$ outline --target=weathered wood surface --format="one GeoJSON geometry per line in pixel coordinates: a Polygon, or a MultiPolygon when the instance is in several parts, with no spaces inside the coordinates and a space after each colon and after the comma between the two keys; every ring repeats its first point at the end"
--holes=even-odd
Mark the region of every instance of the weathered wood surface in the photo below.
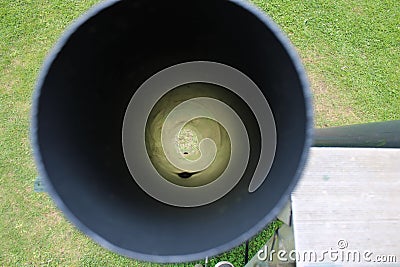
{"type": "Polygon", "coordinates": [[[293,222],[296,251],[298,256],[302,256],[302,260],[297,262],[297,266],[400,266],[400,149],[366,148],[312,148],[308,164],[298,185],[292,195],[293,222]],[[379,260],[385,260],[385,257],[377,258],[385,255],[388,262],[396,259],[397,263],[378,263],[379,260]],[[311,261],[308,254],[313,254],[311,261]],[[303,254],[307,254],[306,261],[303,254]],[[359,263],[358,258],[359,254],[361,258],[359,263]],[[317,255],[317,260],[312,258],[317,255]]]}

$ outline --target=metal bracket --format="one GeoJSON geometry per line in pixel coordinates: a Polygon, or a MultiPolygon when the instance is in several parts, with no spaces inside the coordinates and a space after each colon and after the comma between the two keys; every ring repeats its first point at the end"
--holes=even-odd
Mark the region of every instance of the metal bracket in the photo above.
{"type": "Polygon", "coordinates": [[[38,176],[34,182],[34,191],[38,193],[47,192],[46,187],[46,185],[43,179],[39,176],[38,176]]]}

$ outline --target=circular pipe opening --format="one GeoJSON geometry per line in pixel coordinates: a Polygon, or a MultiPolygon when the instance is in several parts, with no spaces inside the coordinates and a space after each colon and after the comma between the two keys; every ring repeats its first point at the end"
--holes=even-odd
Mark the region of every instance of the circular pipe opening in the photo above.
{"type": "MultiPolygon", "coordinates": [[[[274,24],[260,12],[244,2],[230,1],[151,1],[109,1],[95,8],[66,33],[44,65],[35,94],[33,111],[32,134],[35,156],[40,173],[47,182],[49,192],[57,204],[74,224],[103,246],[124,255],[146,261],[161,262],[191,261],[220,253],[240,244],[255,234],[271,221],[288,198],[302,170],[310,144],[310,132],[312,128],[312,109],[305,74],[296,54],[274,24]],[[245,121],[256,121],[258,125],[250,124],[246,129],[250,146],[249,159],[239,182],[224,196],[206,205],[184,208],[163,203],[146,193],[133,178],[125,159],[122,136],[124,118],[130,101],[142,84],[156,73],[179,64],[198,61],[219,63],[242,72],[257,86],[271,109],[276,129],[277,140],[274,161],[264,174],[265,181],[254,192],[248,189],[263,150],[259,123],[252,106],[248,104],[241,113],[249,116],[245,121]]],[[[148,157],[145,149],[138,158],[148,157]]],[[[147,116],[138,116],[138,120],[147,120],[147,116]]],[[[147,90],[145,94],[150,97],[152,90],[147,90]]],[[[234,84],[238,81],[229,79],[234,84]]],[[[140,131],[145,132],[145,126],[140,131]]]]}

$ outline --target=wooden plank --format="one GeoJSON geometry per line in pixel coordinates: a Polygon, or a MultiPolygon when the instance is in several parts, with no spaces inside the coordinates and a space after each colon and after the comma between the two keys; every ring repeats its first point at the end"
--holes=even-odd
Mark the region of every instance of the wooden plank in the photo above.
{"type": "Polygon", "coordinates": [[[297,262],[297,266],[400,266],[400,149],[352,148],[312,148],[309,160],[303,176],[292,195],[293,222],[296,252],[302,259],[297,262]],[[378,263],[379,260],[394,261],[398,262],[389,264],[378,263]],[[358,262],[358,255],[362,258],[358,262]]]}

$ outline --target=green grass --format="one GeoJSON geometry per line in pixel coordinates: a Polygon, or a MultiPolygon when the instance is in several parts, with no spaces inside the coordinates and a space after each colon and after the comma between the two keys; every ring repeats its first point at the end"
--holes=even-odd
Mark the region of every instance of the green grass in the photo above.
{"type": "Polygon", "coordinates": [[[326,1],[320,0],[293,1],[289,0],[271,1],[253,1],[269,14],[282,27],[294,44],[303,60],[309,76],[314,94],[317,126],[333,126],[353,123],[400,119],[400,70],[399,66],[400,58],[400,2],[393,0],[365,1],[349,0],[326,1]]]}
{"type": "MultiPolygon", "coordinates": [[[[37,75],[45,56],[68,24],[98,1],[58,0],[39,1],[19,0],[10,1],[0,0],[0,215],[0,266],[159,266],[134,261],[106,251],[81,234],[64,219],[47,195],[33,192],[33,182],[37,175],[32,156],[29,140],[29,126],[31,97],[37,75]]],[[[255,2],[279,24],[294,44],[305,64],[311,83],[315,101],[316,125],[321,127],[393,119],[400,119],[400,2],[396,0],[312,0],[300,1],[280,0],[256,1],[255,2]]],[[[218,260],[230,260],[237,266],[243,266],[244,245],[211,261],[211,266],[218,260]]],[[[254,255],[277,226],[275,223],[252,241],[250,255],[254,255]]]]}

